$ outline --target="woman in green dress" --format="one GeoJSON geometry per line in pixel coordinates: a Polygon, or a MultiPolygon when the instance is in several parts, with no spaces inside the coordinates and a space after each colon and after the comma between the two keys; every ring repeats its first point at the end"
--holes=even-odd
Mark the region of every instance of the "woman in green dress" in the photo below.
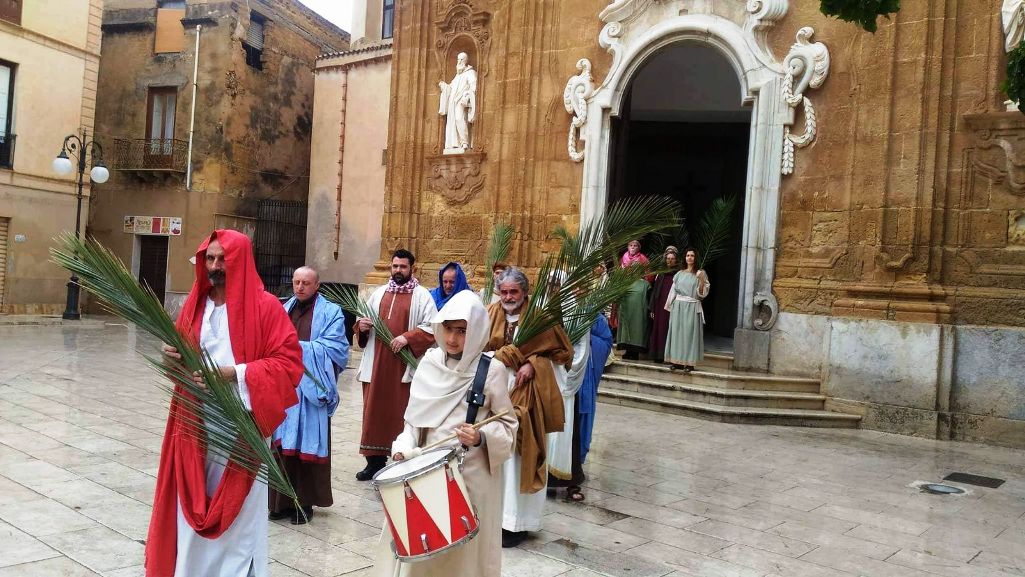
{"type": "Polygon", "coordinates": [[[672,369],[682,369],[687,372],[693,371],[695,365],[703,359],[703,336],[704,314],[700,301],[709,294],[710,283],[704,270],[697,270],[697,250],[688,247],[685,251],[685,268],[674,275],[672,288],[664,305],[665,310],[670,312],[668,332],[665,347],[665,362],[670,363],[672,369]]]}
{"type": "MultiPolygon", "coordinates": [[[[645,277],[635,281],[629,292],[618,303],[618,327],[616,337],[616,341],[620,348],[625,350],[624,359],[635,360],[639,358],[639,353],[646,350],[649,339],[647,301],[650,278],[645,277]]],[[[628,244],[627,251],[623,254],[620,264],[621,268],[628,268],[632,266],[641,266],[647,268],[649,262],[646,256],[640,252],[640,242],[632,239],[628,244]]]]}

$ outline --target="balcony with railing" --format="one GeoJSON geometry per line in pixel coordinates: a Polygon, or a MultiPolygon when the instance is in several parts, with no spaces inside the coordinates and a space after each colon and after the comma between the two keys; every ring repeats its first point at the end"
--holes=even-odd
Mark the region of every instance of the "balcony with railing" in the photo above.
{"type": "Polygon", "coordinates": [[[140,172],[158,172],[185,173],[186,167],[188,145],[187,141],[172,139],[127,139],[115,138],[114,143],[114,151],[111,168],[116,170],[140,172]]]}
{"type": "Polygon", "coordinates": [[[0,133],[0,168],[5,169],[9,169],[13,168],[13,162],[14,156],[16,135],[12,134],[6,134],[0,133]]]}

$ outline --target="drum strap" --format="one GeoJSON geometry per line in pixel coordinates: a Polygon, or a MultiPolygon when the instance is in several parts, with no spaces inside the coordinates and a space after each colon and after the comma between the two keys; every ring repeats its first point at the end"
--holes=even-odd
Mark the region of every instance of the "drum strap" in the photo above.
{"type": "Polygon", "coordinates": [[[491,360],[490,355],[482,354],[480,358],[472,385],[468,391],[466,401],[468,405],[466,423],[472,424],[476,422],[477,414],[480,407],[484,405],[486,397],[483,391],[491,360]]]}

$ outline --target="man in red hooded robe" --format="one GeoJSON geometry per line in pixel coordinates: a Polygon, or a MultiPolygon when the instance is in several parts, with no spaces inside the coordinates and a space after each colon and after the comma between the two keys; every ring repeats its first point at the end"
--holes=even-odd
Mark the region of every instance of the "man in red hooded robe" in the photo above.
{"type": "MultiPolygon", "coordinates": [[[[202,576],[241,577],[267,577],[268,488],[239,466],[227,465],[207,453],[194,436],[185,432],[189,425],[179,415],[183,408],[172,399],[161,455],[152,515],[146,547],[146,577],[193,577],[202,576]]],[[[250,240],[244,234],[229,230],[216,230],[200,246],[196,254],[196,279],[177,321],[178,331],[208,352],[224,378],[237,384],[241,400],[266,438],[285,418],[285,410],[298,402],[295,388],[303,374],[302,354],[295,329],[275,296],[266,292],[257,273],[250,240]]],[[[163,353],[171,358],[180,358],[176,350],[165,344],[163,353]]]]}

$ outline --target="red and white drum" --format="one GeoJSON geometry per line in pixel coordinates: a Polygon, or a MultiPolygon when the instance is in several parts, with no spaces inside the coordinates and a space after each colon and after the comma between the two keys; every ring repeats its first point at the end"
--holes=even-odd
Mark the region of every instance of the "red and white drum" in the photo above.
{"type": "Polygon", "coordinates": [[[393,549],[399,561],[410,562],[423,560],[469,541],[478,533],[478,519],[461,472],[457,448],[444,447],[427,451],[417,456],[392,463],[373,476],[372,485],[378,490],[393,540],[393,549]]]}

